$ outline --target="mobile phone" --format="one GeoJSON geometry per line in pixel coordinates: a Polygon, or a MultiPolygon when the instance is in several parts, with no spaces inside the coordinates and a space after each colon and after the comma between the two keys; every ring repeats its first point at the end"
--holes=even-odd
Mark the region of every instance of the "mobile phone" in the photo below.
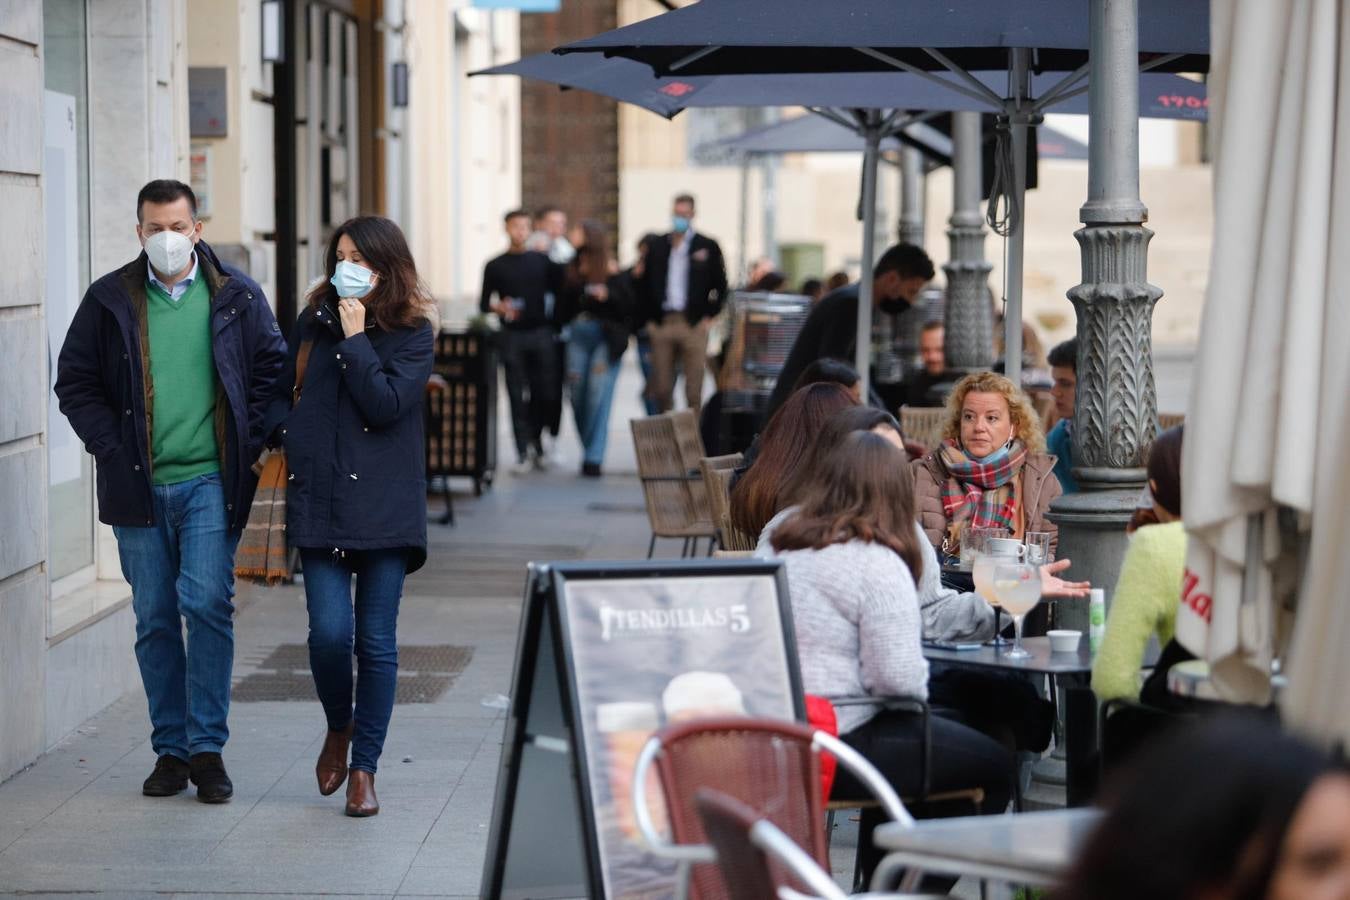
{"type": "Polygon", "coordinates": [[[971,651],[980,649],[983,645],[977,642],[935,641],[922,641],[923,645],[929,647],[936,649],[960,651],[971,651]]]}

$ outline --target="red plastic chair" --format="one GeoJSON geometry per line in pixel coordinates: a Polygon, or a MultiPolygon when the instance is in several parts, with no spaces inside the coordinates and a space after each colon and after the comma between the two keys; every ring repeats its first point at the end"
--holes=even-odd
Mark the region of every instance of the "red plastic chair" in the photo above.
{"type": "Polygon", "coordinates": [[[827,751],[873,793],[892,820],[912,826],[914,821],[887,781],[861,755],[833,735],[793,722],[746,718],[716,718],[671,725],[651,736],[638,758],[633,779],[635,818],[644,839],[655,854],[680,861],[679,897],[688,893],[699,900],[720,900],[731,896],[715,861],[692,797],[699,788],[711,788],[747,805],[793,839],[821,866],[828,867],[828,852],[823,823],[825,818],[820,779],[820,754],[827,751]],[[645,785],[652,765],[658,768],[674,843],[661,836],[647,807],[645,785]]]}

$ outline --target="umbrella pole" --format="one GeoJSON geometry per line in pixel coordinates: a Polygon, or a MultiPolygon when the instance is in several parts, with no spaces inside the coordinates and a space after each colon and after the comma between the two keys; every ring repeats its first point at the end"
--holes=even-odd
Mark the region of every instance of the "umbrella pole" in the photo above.
{"type": "Polygon", "coordinates": [[[1022,302],[1024,270],[1026,171],[1028,118],[1025,112],[1029,83],[1029,50],[1019,48],[1011,51],[1013,64],[1012,73],[1015,109],[1010,110],[1009,120],[1011,131],[1013,188],[1016,206],[1008,239],[1007,263],[1005,276],[1007,284],[1004,325],[1005,329],[1005,375],[1016,385],[1021,386],[1022,352],[1022,302]]]}
{"type": "MultiPolygon", "coordinates": [[[[1072,437],[1072,471],[1081,488],[1054,501],[1050,517],[1059,525],[1058,557],[1073,559],[1072,577],[1101,585],[1116,584],[1127,542],[1124,532],[1148,476],[1143,461],[1156,429],[1156,400],[1152,367],[1151,316],[1161,290],[1147,282],[1147,252],[1152,233],[1144,225],[1148,213],[1140,197],[1138,157],[1138,6],[1136,0],[1091,0],[1090,124],[1088,198],[1079,211],[1083,227],[1074,233],[1081,249],[1082,281],[1067,292],[1076,312],[1078,345],[1077,382],[1072,437]]],[[[1086,616],[1079,611],[1062,619],[1066,628],[1086,626],[1086,616]]]]}
{"type": "Polygon", "coordinates": [[[862,206],[863,227],[856,337],[855,364],[861,379],[861,397],[869,397],[872,316],[873,302],[873,268],[875,251],[876,184],[881,132],[879,112],[869,110],[866,115],[865,148],[863,161],[862,206]]]}

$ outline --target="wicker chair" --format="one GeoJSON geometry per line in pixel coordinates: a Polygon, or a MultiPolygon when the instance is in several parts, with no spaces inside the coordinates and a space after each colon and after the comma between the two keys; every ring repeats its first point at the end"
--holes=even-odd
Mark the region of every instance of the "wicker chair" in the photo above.
{"type": "Polygon", "coordinates": [[[716,529],[718,546],[725,551],[754,551],[757,539],[735,528],[730,519],[729,493],[730,483],[735,469],[743,460],[743,455],[739,453],[701,459],[699,465],[704,481],[712,519],[716,529]]]}
{"type": "Polygon", "coordinates": [[[938,447],[942,439],[942,433],[946,418],[946,409],[942,407],[917,407],[901,406],[899,415],[902,432],[906,439],[922,444],[930,451],[938,447]]]}
{"type": "MultiPolygon", "coordinates": [[[[749,806],[723,793],[707,788],[702,788],[695,792],[694,804],[708,839],[715,850],[719,867],[731,900],[759,900],[776,897],[804,900],[847,900],[847,896],[834,881],[829,871],[767,818],[749,806]]],[[[914,895],[867,893],[867,898],[902,897],[918,898],[914,895]]]]}
{"type": "Polygon", "coordinates": [[[810,853],[819,864],[828,865],[828,847],[822,823],[824,819],[819,753],[829,752],[876,796],[893,820],[912,826],[913,820],[886,780],[857,752],[834,736],[797,723],[743,717],[699,720],[669,725],[650,738],[639,756],[633,777],[635,816],[644,839],[654,854],[681,861],[680,897],[688,884],[692,896],[704,900],[731,897],[717,867],[707,864],[716,860],[691,799],[698,788],[711,788],[751,805],[810,853]],[[675,844],[667,842],[656,829],[647,805],[647,775],[653,765],[657,767],[675,844]]]}
{"type": "Polygon", "coordinates": [[[639,474],[652,533],[648,554],[649,559],[653,555],[657,538],[676,538],[684,540],[682,556],[696,555],[698,539],[707,538],[711,547],[715,534],[711,518],[707,511],[707,494],[695,460],[692,473],[680,454],[673,417],[668,414],[635,419],[630,424],[635,446],[639,474]],[[696,486],[702,499],[701,507],[694,492],[696,486]]]}

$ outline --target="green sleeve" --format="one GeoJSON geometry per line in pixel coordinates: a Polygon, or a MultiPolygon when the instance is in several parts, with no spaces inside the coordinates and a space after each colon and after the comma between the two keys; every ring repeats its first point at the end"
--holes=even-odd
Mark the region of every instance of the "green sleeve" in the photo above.
{"type": "Polygon", "coordinates": [[[1133,537],[1122,564],[1102,642],[1093,665],[1092,688],[1101,702],[1117,698],[1138,699],[1140,685],[1139,674],[1149,639],[1156,629],[1167,602],[1175,604],[1178,585],[1167,587],[1166,566],[1158,566],[1160,553],[1169,536],[1158,526],[1151,526],[1139,530],[1133,537]]]}

